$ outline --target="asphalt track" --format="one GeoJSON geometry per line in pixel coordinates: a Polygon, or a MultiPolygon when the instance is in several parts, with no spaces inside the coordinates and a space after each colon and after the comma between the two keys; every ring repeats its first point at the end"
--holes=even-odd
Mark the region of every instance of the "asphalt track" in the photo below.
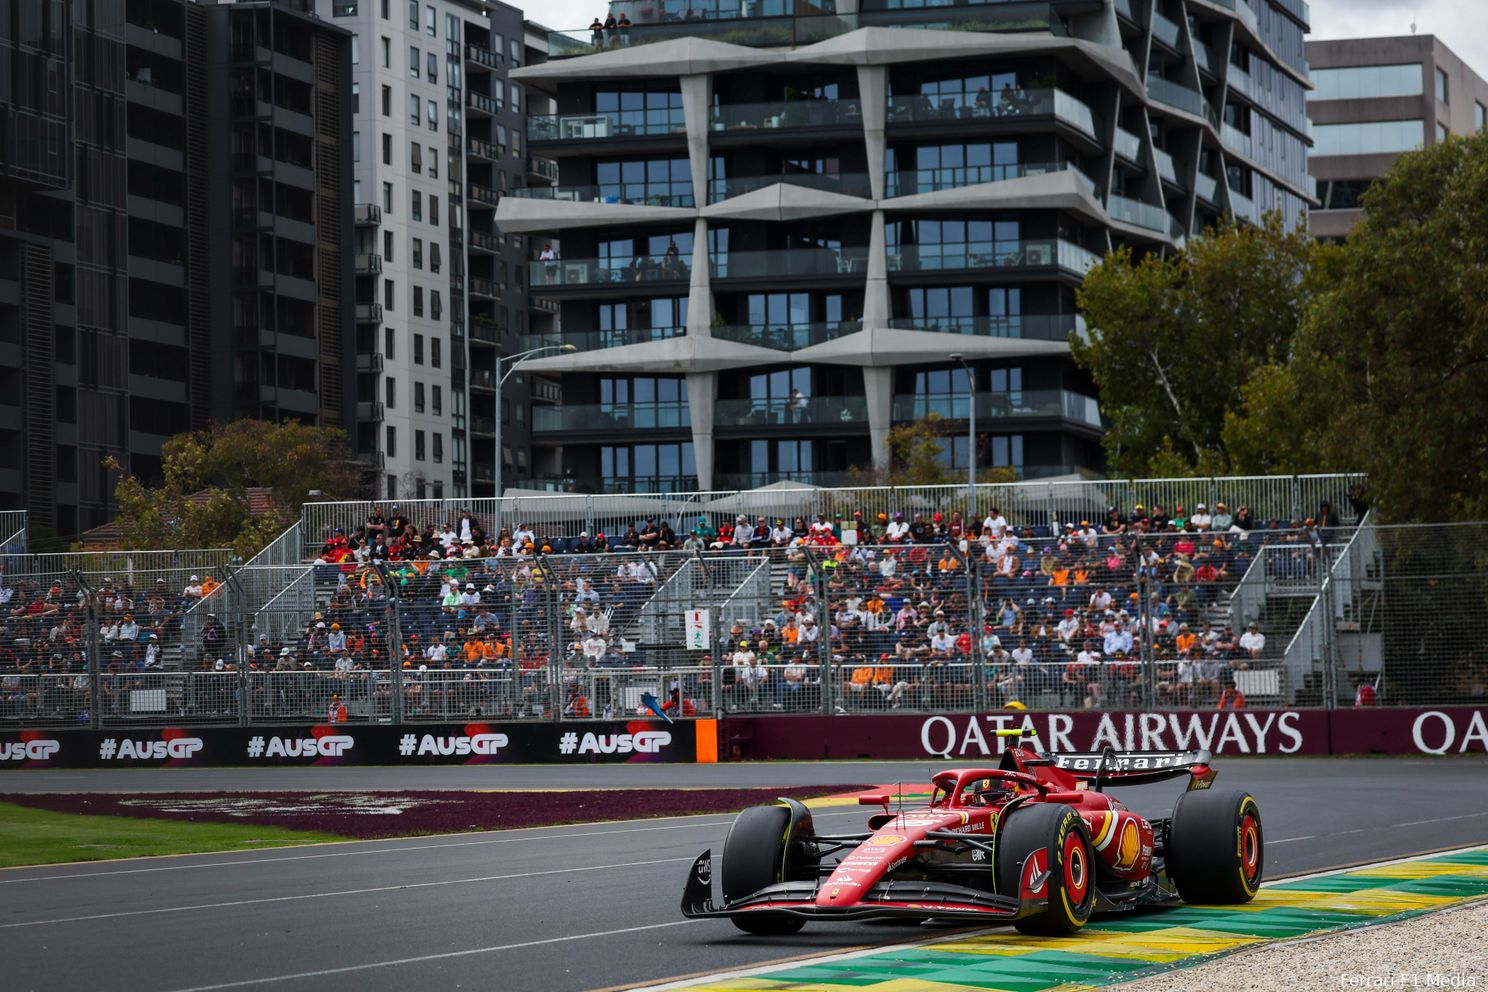
{"type": "MultiPolygon", "coordinates": [[[[684,921],[676,910],[686,866],[702,847],[720,848],[730,817],[709,816],[0,871],[0,957],[9,989],[180,990],[279,988],[292,990],[475,989],[563,992],[659,982],[669,978],[872,944],[900,943],[926,935],[923,927],[814,925],[790,939],[747,938],[722,921],[684,921]]],[[[1247,787],[1257,796],[1266,821],[1268,874],[1273,877],[1488,841],[1488,761],[1440,759],[1220,760],[1221,782],[1247,787]]],[[[270,771],[12,772],[0,777],[0,790],[173,790],[279,788],[594,788],[637,785],[788,785],[853,781],[926,781],[924,762],[578,768],[549,766],[425,770],[329,769],[270,771]]],[[[1134,809],[1165,816],[1177,789],[1169,784],[1120,791],[1134,809]]],[[[853,825],[864,811],[842,807],[817,814],[825,827],[853,825]]]]}

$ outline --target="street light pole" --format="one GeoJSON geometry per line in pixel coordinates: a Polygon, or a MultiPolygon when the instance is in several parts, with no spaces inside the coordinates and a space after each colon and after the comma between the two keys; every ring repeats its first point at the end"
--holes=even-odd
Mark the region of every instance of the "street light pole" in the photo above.
{"type": "Polygon", "coordinates": [[[969,392],[968,481],[968,524],[977,517],[976,494],[976,468],[977,456],[976,433],[976,412],[977,386],[974,371],[961,353],[954,353],[948,356],[960,364],[968,376],[969,392]]]}
{"type": "Polygon", "coordinates": [[[504,383],[524,361],[537,355],[550,352],[559,353],[573,353],[578,349],[571,344],[541,346],[509,356],[501,356],[498,351],[495,360],[494,391],[495,401],[493,483],[494,503],[492,536],[499,540],[501,524],[501,506],[503,463],[502,439],[503,427],[502,393],[504,383]],[[510,362],[510,366],[502,373],[502,362],[510,362]]]}

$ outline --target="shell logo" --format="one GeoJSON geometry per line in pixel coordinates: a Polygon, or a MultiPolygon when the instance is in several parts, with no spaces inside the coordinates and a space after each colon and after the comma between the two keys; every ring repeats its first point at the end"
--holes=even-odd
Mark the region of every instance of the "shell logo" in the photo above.
{"type": "Polygon", "coordinates": [[[1141,849],[1139,832],[1135,819],[1127,819],[1121,829],[1121,835],[1116,863],[1116,867],[1121,870],[1129,869],[1134,866],[1141,849]]]}
{"type": "Polygon", "coordinates": [[[889,834],[881,834],[872,838],[868,843],[874,846],[892,846],[904,842],[906,838],[902,836],[889,834]]]}

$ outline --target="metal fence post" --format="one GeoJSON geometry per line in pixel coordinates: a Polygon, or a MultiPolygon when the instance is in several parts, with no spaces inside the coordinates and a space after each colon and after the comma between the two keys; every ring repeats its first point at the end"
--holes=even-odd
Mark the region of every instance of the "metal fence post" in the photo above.
{"type": "Polygon", "coordinates": [[[101,706],[101,688],[100,683],[102,670],[100,637],[96,593],[77,570],[71,572],[74,581],[86,596],[86,631],[89,698],[90,728],[94,730],[100,729],[102,721],[101,706]]]}
{"type": "Polygon", "coordinates": [[[236,659],[238,718],[239,726],[248,726],[251,721],[251,696],[245,641],[250,637],[249,598],[240,577],[242,568],[226,573],[224,578],[225,596],[231,606],[223,610],[230,624],[228,632],[231,637],[233,620],[237,629],[237,642],[234,653],[236,659]]]}
{"type": "Polygon", "coordinates": [[[564,652],[566,648],[561,639],[562,626],[559,614],[559,594],[557,578],[548,561],[547,556],[540,552],[535,555],[536,564],[543,574],[544,593],[539,603],[544,616],[549,655],[548,704],[551,711],[550,721],[556,723],[561,721],[564,704],[562,688],[563,669],[566,661],[564,652]]]}
{"type": "Polygon", "coordinates": [[[838,674],[833,668],[833,646],[831,638],[832,624],[826,571],[818,561],[814,549],[808,545],[803,545],[808,568],[811,573],[817,634],[817,652],[822,712],[830,717],[836,710],[836,678],[838,674]]]}
{"type": "Polygon", "coordinates": [[[403,642],[400,619],[400,597],[397,583],[389,573],[384,563],[376,562],[373,566],[381,580],[387,596],[384,618],[387,629],[387,662],[389,666],[389,722],[399,724],[403,719],[404,697],[402,681],[403,642]]]}
{"type": "Polygon", "coordinates": [[[984,712],[989,708],[983,647],[984,607],[981,591],[980,556],[963,554],[955,543],[948,546],[959,562],[967,577],[968,613],[971,659],[973,666],[973,712],[984,712]]]}

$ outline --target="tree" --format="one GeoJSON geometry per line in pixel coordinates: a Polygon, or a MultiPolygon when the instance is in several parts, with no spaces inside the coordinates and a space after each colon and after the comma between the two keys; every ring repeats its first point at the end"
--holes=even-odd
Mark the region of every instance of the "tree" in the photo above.
{"type": "Polygon", "coordinates": [[[1241,471],[1316,471],[1340,468],[1368,473],[1370,499],[1383,515],[1397,522],[1484,518],[1488,513],[1488,278],[1488,134],[1480,133],[1405,155],[1363,197],[1363,218],[1335,257],[1327,258],[1312,281],[1318,288],[1291,348],[1251,374],[1240,409],[1230,411],[1223,433],[1241,471]]]}
{"type": "Polygon", "coordinates": [[[1287,233],[1277,215],[1269,215],[1262,227],[1224,225],[1191,240],[1183,251],[1162,258],[1152,253],[1137,261],[1128,247],[1114,251],[1088,273],[1077,298],[1090,330],[1088,340],[1070,339],[1075,361],[1089,371],[1099,388],[1103,412],[1111,424],[1104,441],[1112,472],[1128,476],[1225,473],[1231,460],[1222,435],[1226,414],[1239,408],[1243,387],[1257,368],[1287,351],[1314,288],[1306,276],[1319,249],[1304,231],[1287,233]]]}
{"type": "MultiPolygon", "coordinates": [[[[162,448],[163,483],[150,488],[131,475],[120,477],[115,490],[123,547],[133,549],[230,547],[245,558],[252,555],[297,518],[310,490],[319,490],[327,500],[354,496],[358,480],[342,431],[288,422],[280,424],[256,420],[242,420],[172,437],[162,448]],[[273,505],[256,516],[249,504],[249,490],[262,487],[271,491],[273,505]]],[[[117,470],[119,464],[110,458],[104,463],[117,470]]]]}
{"type": "MultiPolygon", "coordinates": [[[[951,425],[938,414],[933,412],[919,420],[891,427],[888,439],[890,466],[888,473],[855,470],[860,485],[923,486],[955,485],[966,482],[966,471],[949,467],[945,458],[946,446],[941,442],[950,433],[951,425]]],[[[1016,473],[1010,469],[989,468],[979,474],[978,481],[984,483],[1003,483],[1016,481],[1016,473]]]]}

